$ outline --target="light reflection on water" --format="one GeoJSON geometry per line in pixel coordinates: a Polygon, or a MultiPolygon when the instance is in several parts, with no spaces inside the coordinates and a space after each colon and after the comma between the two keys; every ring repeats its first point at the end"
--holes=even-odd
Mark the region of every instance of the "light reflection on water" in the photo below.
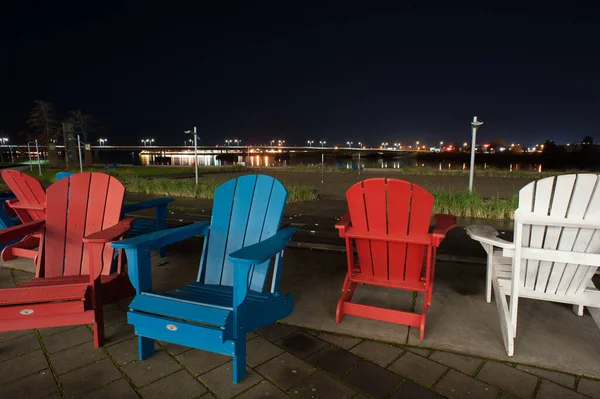
{"type": "MultiPolygon", "coordinates": [[[[222,166],[239,164],[254,167],[270,167],[293,166],[320,167],[321,161],[321,156],[297,156],[289,159],[275,155],[254,154],[249,156],[243,155],[230,156],[226,159],[219,159],[217,155],[198,154],[198,166],[222,166]]],[[[440,170],[468,170],[469,164],[462,162],[418,162],[410,158],[396,160],[383,158],[373,159],[361,158],[360,163],[363,168],[397,169],[419,167],[428,167],[440,170]]],[[[141,153],[139,158],[142,165],[155,165],[192,166],[194,162],[194,155],[186,153],[182,154],[170,154],[163,156],[156,154],[141,153]]],[[[358,159],[339,159],[325,158],[325,167],[335,167],[354,170],[358,168],[358,159]]],[[[497,169],[512,171],[527,170],[542,172],[542,164],[512,163],[507,166],[493,166],[497,169]]],[[[476,167],[486,169],[492,166],[485,163],[478,163],[476,167]]]]}

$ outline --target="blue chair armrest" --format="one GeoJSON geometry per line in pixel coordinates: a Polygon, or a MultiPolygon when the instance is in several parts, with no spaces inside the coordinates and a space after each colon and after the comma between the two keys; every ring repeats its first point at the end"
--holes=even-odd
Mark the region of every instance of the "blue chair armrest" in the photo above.
{"type": "Polygon", "coordinates": [[[210,227],[210,222],[200,222],[180,227],[158,231],[111,243],[112,247],[116,249],[153,249],[163,247],[197,235],[206,235],[210,227]]]}
{"type": "Polygon", "coordinates": [[[240,249],[228,255],[228,259],[233,262],[236,263],[248,265],[260,264],[272,258],[276,254],[284,249],[291,240],[297,229],[293,227],[287,227],[280,230],[273,236],[263,241],[240,249]]]}
{"type": "Polygon", "coordinates": [[[167,206],[171,202],[175,200],[172,198],[157,198],[159,199],[154,199],[137,203],[131,204],[123,205],[123,209],[122,212],[125,213],[133,212],[146,209],[153,208],[161,206],[167,206]]]}

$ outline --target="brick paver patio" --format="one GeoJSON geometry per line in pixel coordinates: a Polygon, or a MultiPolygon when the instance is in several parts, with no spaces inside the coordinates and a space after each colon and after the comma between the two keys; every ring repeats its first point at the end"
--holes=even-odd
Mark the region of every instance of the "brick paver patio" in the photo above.
{"type": "MultiPolygon", "coordinates": [[[[145,361],[137,361],[137,343],[132,327],[126,323],[126,302],[106,306],[107,343],[100,349],[93,348],[91,327],[83,326],[0,333],[0,398],[160,398],[168,395],[178,398],[346,398],[571,398],[600,398],[600,382],[574,375],[512,363],[506,363],[454,353],[391,344],[353,337],[297,328],[283,324],[275,324],[248,335],[248,375],[240,385],[231,384],[230,358],[223,356],[157,341],[155,354],[145,361]]],[[[32,277],[31,273],[0,267],[0,287],[11,287],[32,277]]]]}

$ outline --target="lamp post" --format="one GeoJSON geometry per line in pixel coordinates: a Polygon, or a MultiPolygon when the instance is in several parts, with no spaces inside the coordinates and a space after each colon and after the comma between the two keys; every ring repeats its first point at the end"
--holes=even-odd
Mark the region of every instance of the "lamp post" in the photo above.
{"type": "Polygon", "coordinates": [[[352,148],[352,144],[354,143],[349,141],[347,142],[348,148],[352,148]]]}
{"type": "Polygon", "coordinates": [[[416,146],[418,151],[420,149],[419,144],[421,143],[418,141],[416,141],[416,146]]]}
{"type": "Polygon", "coordinates": [[[105,138],[99,138],[98,141],[100,146],[105,146],[107,141],[109,141],[105,138]]]}
{"type": "Polygon", "coordinates": [[[440,141],[440,152],[443,150],[443,146],[444,142],[442,141],[440,141]]]}
{"type": "Polygon", "coordinates": [[[36,150],[38,161],[39,175],[42,176],[42,172],[40,156],[38,142],[37,138],[35,141],[36,149],[36,150]]]}
{"type": "Polygon", "coordinates": [[[323,149],[324,147],[324,146],[326,143],[326,141],[319,141],[319,145],[320,144],[323,149]]]}
{"type": "Polygon", "coordinates": [[[386,142],[382,142],[381,145],[383,149],[389,148],[388,147],[388,143],[386,142]]]}
{"type": "Polygon", "coordinates": [[[312,144],[315,142],[312,140],[308,140],[307,143],[309,146],[310,147],[312,147],[312,144]]]}
{"type": "Polygon", "coordinates": [[[199,182],[198,177],[198,164],[197,143],[198,140],[197,135],[197,130],[195,126],[192,131],[188,130],[184,132],[184,133],[193,135],[194,145],[194,158],[195,178],[196,185],[197,187],[199,182]]]}
{"type": "Polygon", "coordinates": [[[474,116],[471,123],[472,129],[472,133],[471,156],[470,160],[469,181],[469,191],[472,191],[473,186],[474,172],[475,153],[476,141],[476,137],[477,129],[484,123],[477,120],[477,116],[474,116]]]}
{"type": "Polygon", "coordinates": [[[270,142],[270,146],[273,147],[275,142],[275,140],[271,140],[270,142]]]}

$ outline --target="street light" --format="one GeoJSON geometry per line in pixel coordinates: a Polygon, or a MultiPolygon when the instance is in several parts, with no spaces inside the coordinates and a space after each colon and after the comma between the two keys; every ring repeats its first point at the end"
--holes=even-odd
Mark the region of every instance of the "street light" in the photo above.
{"type": "Polygon", "coordinates": [[[351,147],[353,143],[353,142],[348,141],[347,144],[349,149],[350,147],[351,149],[351,147]]]}
{"type": "Polygon", "coordinates": [[[99,138],[98,141],[100,146],[105,146],[107,141],[109,141],[105,138],[99,138]]]}
{"type": "Polygon", "coordinates": [[[271,140],[270,143],[271,146],[274,146],[275,140],[271,140]]]}
{"type": "Polygon", "coordinates": [[[239,146],[241,142],[241,140],[236,139],[232,140],[236,143],[236,146],[239,146]]]}
{"type": "Polygon", "coordinates": [[[194,146],[194,158],[195,178],[196,186],[198,186],[198,160],[197,145],[198,139],[196,126],[195,128],[194,126],[193,131],[188,130],[183,133],[194,135],[193,136],[194,146]]]}
{"type": "Polygon", "coordinates": [[[326,141],[319,141],[319,144],[320,142],[322,149],[326,143],[326,141]]]}
{"type": "Polygon", "coordinates": [[[418,141],[416,141],[416,146],[418,151],[420,149],[419,146],[420,142],[418,141]]]}
{"type": "Polygon", "coordinates": [[[312,147],[312,144],[315,142],[312,140],[308,140],[307,143],[309,146],[310,147],[312,147]]]}
{"type": "Polygon", "coordinates": [[[471,156],[470,160],[469,183],[469,191],[472,191],[474,174],[475,151],[476,143],[476,137],[477,129],[484,123],[477,120],[477,116],[474,116],[471,123],[472,129],[472,133],[471,156]]]}
{"type": "Polygon", "coordinates": [[[442,151],[444,142],[442,141],[440,141],[440,151],[442,151]]]}
{"type": "Polygon", "coordinates": [[[384,149],[388,147],[388,143],[386,142],[382,142],[381,145],[383,149],[384,147],[384,149]]]}

